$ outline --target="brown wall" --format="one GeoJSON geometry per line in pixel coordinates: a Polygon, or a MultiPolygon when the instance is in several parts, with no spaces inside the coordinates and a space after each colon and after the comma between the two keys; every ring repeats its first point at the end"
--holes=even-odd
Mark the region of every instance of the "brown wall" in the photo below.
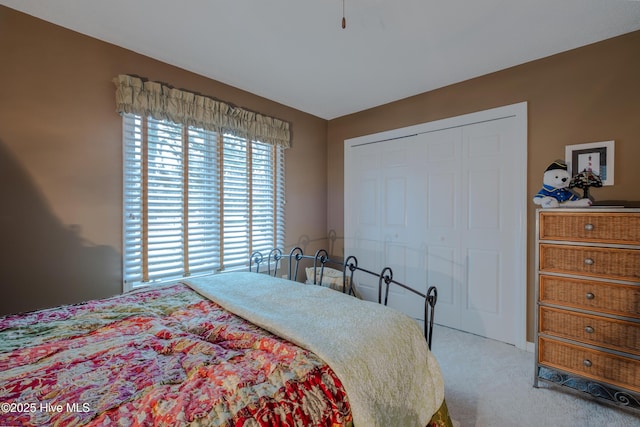
{"type": "MultiPolygon", "coordinates": [[[[600,200],[640,200],[640,31],[491,74],[330,121],[328,129],[328,228],[336,231],[337,236],[344,236],[343,206],[343,160],[345,139],[432,121],[524,101],[528,102],[528,199],[531,200],[542,184],[542,174],[547,165],[555,159],[564,158],[564,145],[611,140],[615,140],[615,186],[592,189],[594,197],[600,200]]],[[[533,338],[535,205],[529,201],[527,243],[528,257],[528,340],[533,338]]]]}
{"type": "Polygon", "coordinates": [[[117,75],[130,73],[207,95],[291,122],[293,134],[292,148],[286,152],[287,183],[286,236],[287,246],[302,244],[308,251],[326,245],[326,152],[327,122],[323,120],[254,95],[115,46],[82,35],[0,6],[0,132],[0,235],[2,259],[0,269],[0,314],[28,310],[113,295],[121,292],[122,129],[120,116],[115,113],[115,87],[111,80],[117,75]]]}

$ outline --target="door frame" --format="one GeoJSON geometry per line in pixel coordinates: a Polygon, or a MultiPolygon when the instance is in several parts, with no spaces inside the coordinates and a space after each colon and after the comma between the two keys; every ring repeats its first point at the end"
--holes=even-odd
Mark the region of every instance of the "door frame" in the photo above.
{"type": "Polygon", "coordinates": [[[347,224],[345,220],[351,215],[349,202],[353,199],[346,181],[350,179],[349,166],[352,161],[351,148],[355,146],[380,142],[430,132],[511,117],[515,118],[515,134],[514,139],[516,155],[513,161],[521,166],[519,175],[512,177],[518,190],[513,196],[516,203],[516,228],[514,232],[516,239],[516,272],[517,282],[512,303],[516,306],[516,329],[514,339],[515,347],[527,350],[526,334],[527,308],[527,259],[526,254],[527,232],[527,156],[528,134],[527,102],[518,103],[415,125],[344,140],[344,211],[343,224],[347,224]]]}

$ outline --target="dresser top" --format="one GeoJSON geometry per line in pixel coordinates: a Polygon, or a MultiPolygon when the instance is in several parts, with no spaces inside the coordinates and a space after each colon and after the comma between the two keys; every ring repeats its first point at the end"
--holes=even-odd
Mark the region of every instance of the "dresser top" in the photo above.
{"type": "Polygon", "coordinates": [[[628,208],[617,206],[606,207],[604,206],[591,206],[593,207],[583,208],[537,208],[536,211],[539,212],[548,212],[579,213],[606,213],[610,212],[623,213],[640,213],[640,208],[628,208]]]}

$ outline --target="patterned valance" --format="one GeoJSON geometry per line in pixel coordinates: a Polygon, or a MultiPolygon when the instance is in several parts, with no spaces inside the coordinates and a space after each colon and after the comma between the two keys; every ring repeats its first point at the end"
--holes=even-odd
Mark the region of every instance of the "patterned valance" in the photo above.
{"type": "Polygon", "coordinates": [[[162,120],[168,120],[173,122],[219,132],[284,147],[289,149],[291,136],[289,123],[272,117],[267,116],[198,94],[174,88],[158,82],[145,81],[137,77],[126,75],[120,75],[113,79],[116,86],[116,104],[118,113],[130,113],[162,120]]]}

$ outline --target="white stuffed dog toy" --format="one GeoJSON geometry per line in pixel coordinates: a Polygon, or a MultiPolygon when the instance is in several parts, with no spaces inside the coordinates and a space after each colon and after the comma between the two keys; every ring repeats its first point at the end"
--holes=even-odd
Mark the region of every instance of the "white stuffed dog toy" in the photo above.
{"type": "Polygon", "coordinates": [[[545,170],[543,180],[543,188],[533,197],[533,202],[543,208],[568,207],[586,207],[591,206],[591,200],[586,198],[580,198],[573,192],[567,188],[570,182],[571,177],[567,169],[567,164],[559,160],[554,162],[545,170]]]}

